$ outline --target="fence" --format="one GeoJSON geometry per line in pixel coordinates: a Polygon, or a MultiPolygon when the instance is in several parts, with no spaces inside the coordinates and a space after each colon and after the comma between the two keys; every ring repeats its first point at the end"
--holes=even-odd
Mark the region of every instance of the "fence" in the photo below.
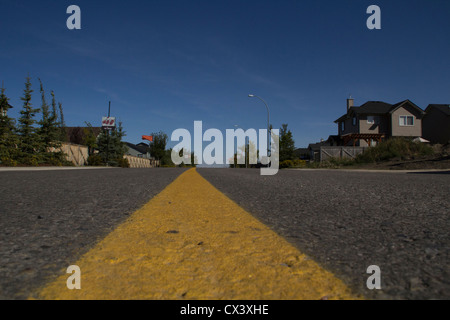
{"type": "Polygon", "coordinates": [[[87,160],[89,156],[88,148],[89,147],[80,145],[68,143],[62,143],[61,146],[60,150],[66,154],[66,159],[71,162],[76,166],[82,166],[87,165],[87,160]]]}
{"type": "Polygon", "coordinates": [[[354,159],[357,155],[362,154],[366,148],[364,147],[347,147],[341,146],[343,147],[335,146],[321,146],[319,152],[318,157],[319,157],[318,161],[326,161],[332,159],[330,158],[341,159],[350,158],[354,159]]]}
{"type": "Polygon", "coordinates": [[[130,165],[130,168],[151,168],[155,167],[159,165],[159,161],[153,159],[149,159],[143,158],[127,155],[125,155],[124,158],[127,159],[130,165]]]}

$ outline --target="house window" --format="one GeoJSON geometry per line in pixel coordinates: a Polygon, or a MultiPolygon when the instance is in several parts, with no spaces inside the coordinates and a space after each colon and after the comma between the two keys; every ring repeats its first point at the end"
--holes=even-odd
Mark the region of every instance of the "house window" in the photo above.
{"type": "Polygon", "coordinates": [[[357,121],[356,117],[353,117],[352,121],[352,125],[355,126],[356,126],[357,121]]]}
{"type": "Polygon", "coordinates": [[[375,116],[367,116],[367,123],[370,124],[375,124],[375,116]]]}
{"type": "Polygon", "coordinates": [[[412,116],[399,116],[399,125],[402,126],[414,126],[414,117],[412,116]]]}
{"type": "Polygon", "coordinates": [[[341,122],[341,130],[342,132],[345,131],[345,122],[341,122]]]}

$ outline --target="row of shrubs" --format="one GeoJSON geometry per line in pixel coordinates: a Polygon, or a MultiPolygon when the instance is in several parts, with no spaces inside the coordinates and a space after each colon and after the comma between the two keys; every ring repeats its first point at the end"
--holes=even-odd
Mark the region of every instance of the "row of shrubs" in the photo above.
{"type": "MultiPolygon", "coordinates": [[[[87,162],[88,166],[104,166],[106,161],[98,154],[93,154],[88,157],[88,158],[87,162]]],[[[129,161],[125,158],[121,158],[117,159],[111,159],[108,161],[108,165],[111,166],[115,167],[128,168],[130,167],[129,161]]]]}
{"type": "Polygon", "coordinates": [[[428,156],[434,154],[433,148],[429,144],[417,142],[404,138],[391,138],[381,143],[374,147],[366,149],[365,152],[357,156],[355,160],[356,163],[374,163],[392,160],[393,159],[405,160],[412,159],[419,157],[428,156]]]}
{"type": "Polygon", "coordinates": [[[345,158],[343,159],[331,158],[324,162],[316,162],[308,163],[308,167],[315,168],[335,168],[362,164],[379,163],[394,160],[411,160],[435,154],[434,148],[428,144],[413,141],[406,138],[391,138],[373,147],[367,148],[363,153],[358,155],[355,159],[345,158]]]}
{"type": "Polygon", "coordinates": [[[0,166],[10,167],[25,166],[74,166],[72,162],[58,157],[48,157],[43,160],[39,155],[33,154],[34,155],[29,155],[25,158],[19,160],[8,156],[0,157],[0,166]]]}
{"type": "Polygon", "coordinates": [[[279,167],[282,168],[298,168],[305,167],[307,163],[305,160],[296,159],[294,160],[285,160],[281,162],[280,161],[279,167]]]}
{"type": "Polygon", "coordinates": [[[354,159],[347,158],[341,159],[335,158],[331,158],[324,162],[307,162],[304,160],[286,160],[280,163],[280,168],[296,168],[300,167],[319,168],[336,168],[361,164],[378,163],[395,159],[402,160],[407,160],[414,159],[435,154],[433,147],[428,144],[416,142],[406,138],[391,138],[373,147],[367,148],[364,153],[360,154],[354,159]]]}

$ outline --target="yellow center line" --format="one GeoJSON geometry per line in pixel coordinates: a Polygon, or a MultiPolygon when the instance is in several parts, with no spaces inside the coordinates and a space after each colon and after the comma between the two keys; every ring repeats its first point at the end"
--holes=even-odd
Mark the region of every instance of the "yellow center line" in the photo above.
{"type": "Polygon", "coordinates": [[[32,298],[45,299],[189,299],[214,300],[218,299],[241,300],[306,299],[358,299],[343,282],[324,269],[228,198],[197,173],[194,168],[181,175],[171,184],[114,230],[75,263],[81,269],[81,289],[69,290],[65,283],[70,275],[62,271],[62,275],[44,287],[32,298]]]}

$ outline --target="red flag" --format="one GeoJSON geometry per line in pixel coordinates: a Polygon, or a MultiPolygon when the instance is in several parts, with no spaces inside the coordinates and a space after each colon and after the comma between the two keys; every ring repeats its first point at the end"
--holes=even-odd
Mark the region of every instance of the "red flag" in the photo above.
{"type": "Polygon", "coordinates": [[[142,140],[147,140],[151,142],[153,141],[153,136],[149,136],[143,135],[142,138],[142,140]]]}

